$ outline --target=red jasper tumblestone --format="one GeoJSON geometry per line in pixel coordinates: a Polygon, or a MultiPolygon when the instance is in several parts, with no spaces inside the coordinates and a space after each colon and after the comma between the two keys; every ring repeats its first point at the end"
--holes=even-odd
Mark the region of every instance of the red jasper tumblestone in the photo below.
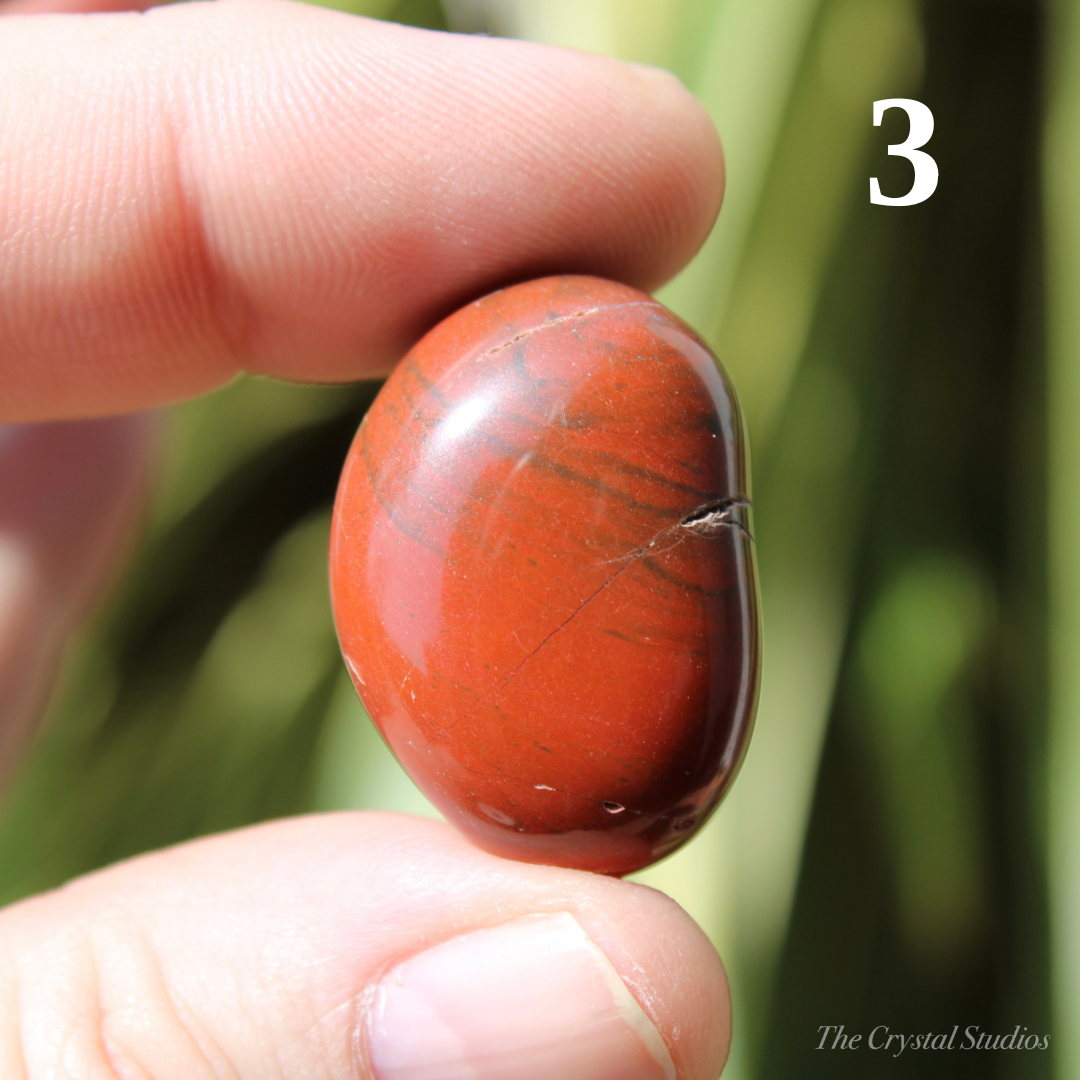
{"type": "Polygon", "coordinates": [[[734,391],[713,354],[687,326],[651,297],[623,285],[586,277],[552,277],[504,289],[455,312],[421,340],[390,377],[358,431],[339,486],[331,540],[331,592],[342,650],[360,696],[387,743],[428,798],[478,845],[502,856],[614,874],[633,872],[671,853],[698,829],[728,788],[745,749],[756,703],[760,646],[745,442],[734,391]]]}

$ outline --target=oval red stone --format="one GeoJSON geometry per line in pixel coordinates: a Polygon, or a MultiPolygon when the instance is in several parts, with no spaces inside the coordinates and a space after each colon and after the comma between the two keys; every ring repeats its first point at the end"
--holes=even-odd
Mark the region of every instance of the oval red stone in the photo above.
{"type": "Polygon", "coordinates": [[[432,329],[392,374],[358,431],[339,486],[331,543],[331,586],[336,623],[345,659],[364,704],[392,750],[431,801],[480,846],[499,855],[614,874],[632,872],[670,853],[698,829],[726,791],[745,749],[757,700],[759,631],[745,443],[735,393],[717,361],[692,330],[651,297],[619,284],[583,277],[557,277],[514,286],[471,304],[432,329]]]}

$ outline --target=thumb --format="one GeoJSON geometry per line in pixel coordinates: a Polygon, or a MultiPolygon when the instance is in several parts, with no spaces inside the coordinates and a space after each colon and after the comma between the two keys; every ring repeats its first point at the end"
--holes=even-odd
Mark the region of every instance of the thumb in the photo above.
{"type": "Polygon", "coordinates": [[[471,848],[446,825],[386,814],[345,814],[276,823],[142,857],[10,908],[0,916],[0,1007],[10,1021],[0,1032],[0,1074],[27,1077],[66,1076],[183,1078],[317,1078],[361,1080],[714,1080],[723,1065],[730,1029],[726,983],[717,957],[699,929],[670,899],[645,887],[575,871],[506,862],[471,848]]]}

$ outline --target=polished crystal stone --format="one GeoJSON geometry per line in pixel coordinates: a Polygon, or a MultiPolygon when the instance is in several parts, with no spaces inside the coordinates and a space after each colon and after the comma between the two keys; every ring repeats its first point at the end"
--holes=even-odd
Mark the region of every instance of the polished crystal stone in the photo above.
{"type": "Polygon", "coordinates": [[[615,874],[631,872],[664,857],[694,834],[725,793],[747,746],[759,677],[759,626],[745,441],[735,394],[719,363],[693,331],[652,298],[625,286],[587,277],[551,277],[501,290],[454,313],[422,339],[391,376],[358,431],[341,481],[332,529],[331,586],[340,643],[358,692],[387,743],[428,798],[478,845],[503,856],[615,874]]]}

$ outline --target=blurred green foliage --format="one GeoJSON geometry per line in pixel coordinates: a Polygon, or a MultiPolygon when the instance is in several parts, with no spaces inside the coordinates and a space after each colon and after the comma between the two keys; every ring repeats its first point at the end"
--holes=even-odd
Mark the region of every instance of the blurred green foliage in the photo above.
{"type": "Polygon", "coordinates": [[[360,418],[378,388],[373,384],[348,390],[274,387],[248,379],[174,414],[161,497],[151,527],[114,603],[80,652],[40,746],[12,792],[0,832],[0,861],[4,899],[56,884],[72,875],[147,849],[306,808],[313,797],[312,764],[329,704],[342,677],[328,602],[325,563],[329,513],[340,468],[360,418]],[[223,431],[222,458],[209,465],[205,456],[208,420],[223,431]]]}
{"type": "MultiPolygon", "coordinates": [[[[639,877],[677,897],[719,945],[732,978],[736,1031],[728,1077],[1049,1077],[1051,1053],[845,1055],[816,1051],[819,1024],[936,1032],[976,1023],[988,1031],[1051,1030],[1045,800],[1048,651],[1046,355],[1043,336],[1039,148],[1046,12],[1036,0],[592,0],[347,0],[332,7],[418,25],[524,36],[670,67],[700,96],[725,136],[729,180],[725,211],[701,254],[660,296],[711,339],[737,383],[752,431],[766,663],[759,725],[743,774],[710,826],[686,850],[639,877]],[[925,205],[899,210],[868,205],[867,177],[878,175],[887,194],[907,188],[911,167],[884,151],[906,133],[899,113],[871,127],[871,100],[915,96],[934,111],[941,187],[925,205]]],[[[325,550],[329,506],[347,444],[376,387],[311,388],[247,379],[170,412],[161,486],[146,536],[115,600],[74,656],[53,716],[0,821],[0,887],[8,900],[116,858],[211,831],[312,808],[383,807],[431,813],[365,720],[337,656],[326,593],[325,550]]]]}

